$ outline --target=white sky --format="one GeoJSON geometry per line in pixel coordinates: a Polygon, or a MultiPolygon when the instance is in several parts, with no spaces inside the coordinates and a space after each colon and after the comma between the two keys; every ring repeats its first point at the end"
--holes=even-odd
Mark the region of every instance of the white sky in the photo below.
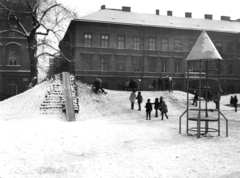
{"type": "Polygon", "coordinates": [[[87,15],[100,10],[101,5],[106,5],[106,8],[111,8],[120,9],[124,6],[130,6],[132,12],[144,13],[155,14],[155,10],[158,9],[160,10],[160,15],[166,15],[168,10],[173,11],[173,16],[185,17],[185,12],[192,12],[192,18],[198,18],[203,19],[205,14],[212,14],[214,20],[220,20],[220,16],[230,16],[232,21],[233,20],[240,18],[239,5],[240,4],[239,0],[217,0],[219,1],[211,0],[203,0],[199,1],[189,0],[150,0],[146,1],[132,0],[121,0],[119,1],[109,0],[58,0],[65,5],[75,9],[78,13],[79,17],[87,15]]]}

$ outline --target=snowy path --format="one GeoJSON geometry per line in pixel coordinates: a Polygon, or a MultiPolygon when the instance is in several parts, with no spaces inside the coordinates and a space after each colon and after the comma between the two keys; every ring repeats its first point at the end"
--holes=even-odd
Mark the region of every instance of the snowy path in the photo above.
{"type": "MultiPolygon", "coordinates": [[[[186,135],[185,128],[185,118],[183,125],[183,134],[178,134],[179,122],[179,116],[185,110],[186,94],[180,91],[168,92],[142,92],[144,99],[143,108],[148,97],[153,102],[156,97],[165,96],[169,109],[169,120],[160,121],[160,118],[155,118],[153,112],[151,121],[145,121],[145,110],[139,111],[130,109],[130,103],[128,99],[130,92],[109,90],[107,95],[96,95],[91,93],[86,85],[80,85],[80,112],[77,116],[77,122],[66,122],[64,114],[48,115],[40,115],[38,107],[42,102],[45,91],[50,84],[46,82],[28,91],[9,100],[0,102],[1,111],[0,116],[0,177],[5,178],[19,177],[26,178],[70,178],[102,178],[167,178],[215,178],[240,177],[240,130],[239,113],[235,113],[232,108],[222,107],[229,120],[229,138],[225,137],[224,124],[222,128],[221,137],[205,137],[198,139],[186,135]]],[[[228,102],[228,98],[223,97],[222,102],[228,102]]]]}

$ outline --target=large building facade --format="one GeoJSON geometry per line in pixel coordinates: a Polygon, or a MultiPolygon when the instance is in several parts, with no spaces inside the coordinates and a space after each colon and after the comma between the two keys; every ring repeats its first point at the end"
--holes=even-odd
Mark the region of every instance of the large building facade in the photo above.
{"type": "MultiPolygon", "coordinates": [[[[191,13],[186,13],[184,17],[173,17],[172,11],[168,11],[166,15],[159,15],[159,10],[156,10],[156,14],[148,14],[132,13],[130,7],[122,7],[122,9],[108,9],[103,5],[99,11],[71,22],[64,37],[63,41],[71,43],[74,60],[74,69],[72,69],[75,74],[77,79],[87,83],[92,83],[96,77],[103,79],[103,87],[111,89],[121,89],[123,84],[130,79],[140,79],[140,90],[148,90],[153,79],[161,77],[171,76],[176,83],[175,89],[184,90],[185,76],[187,68],[186,58],[197,39],[204,29],[209,36],[222,57],[220,73],[221,83],[224,93],[240,92],[240,56],[240,45],[239,41],[240,23],[236,21],[231,21],[230,17],[222,16],[220,20],[212,20],[212,15],[205,15],[205,19],[193,19],[191,13]]],[[[200,67],[190,63],[191,72],[198,71],[200,67]]]]}
{"type": "MultiPolygon", "coordinates": [[[[22,36],[15,32],[7,32],[5,33],[0,33],[0,100],[2,100],[23,92],[28,89],[29,82],[30,78],[30,66],[28,50],[27,46],[28,46],[26,38],[22,36]]],[[[6,15],[6,11],[2,8],[0,8],[1,13],[0,14],[0,31],[11,29],[20,29],[16,22],[13,18],[8,19],[6,15]]],[[[27,14],[22,13],[20,21],[26,28],[31,27],[31,23],[29,23],[29,19],[27,18],[27,14]]]]}

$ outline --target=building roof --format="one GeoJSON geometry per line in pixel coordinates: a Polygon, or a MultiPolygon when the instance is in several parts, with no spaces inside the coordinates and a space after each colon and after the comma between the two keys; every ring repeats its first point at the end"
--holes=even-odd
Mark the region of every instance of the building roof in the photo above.
{"type": "Polygon", "coordinates": [[[193,47],[188,56],[186,59],[187,61],[206,60],[214,60],[218,59],[222,60],[222,58],[217,50],[209,37],[205,31],[203,31],[200,35],[193,47]]]}
{"type": "Polygon", "coordinates": [[[234,21],[218,20],[204,19],[200,19],[181,17],[170,16],[150,14],[145,14],[133,12],[128,12],[120,10],[103,9],[96,12],[86,16],[80,18],[73,21],[80,21],[93,22],[108,23],[128,25],[141,26],[161,27],[168,28],[184,29],[193,30],[201,30],[222,32],[235,33],[240,33],[240,22],[234,21]]]}

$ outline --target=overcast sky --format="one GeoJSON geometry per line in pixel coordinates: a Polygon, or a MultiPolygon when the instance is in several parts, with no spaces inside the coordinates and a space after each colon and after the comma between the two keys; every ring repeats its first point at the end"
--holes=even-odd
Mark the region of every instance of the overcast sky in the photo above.
{"type": "Polygon", "coordinates": [[[101,5],[106,5],[106,8],[122,9],[122,6],[130,6],[132,12],[144,13],[155,14],[155,10],[158,9],[160,10],[160,15],[166,15],[168,10],[173,11],[173,16],[184,17],[186,12],[192,12],[192,18],[198,18],[203,19],[205,14],[212,14],[214,20],[220,20],[220,16],[230,16],[232,21],[233,20],[240,18],[240,12],[239,8],[240,2],[239,0],[227,0],[229,1],[223,0],[182,0],[142,0],[58,0],[63,4],[70,7],[75,9],[78,13],[79,17],[87,15],[100,10],[101,5]]]}

